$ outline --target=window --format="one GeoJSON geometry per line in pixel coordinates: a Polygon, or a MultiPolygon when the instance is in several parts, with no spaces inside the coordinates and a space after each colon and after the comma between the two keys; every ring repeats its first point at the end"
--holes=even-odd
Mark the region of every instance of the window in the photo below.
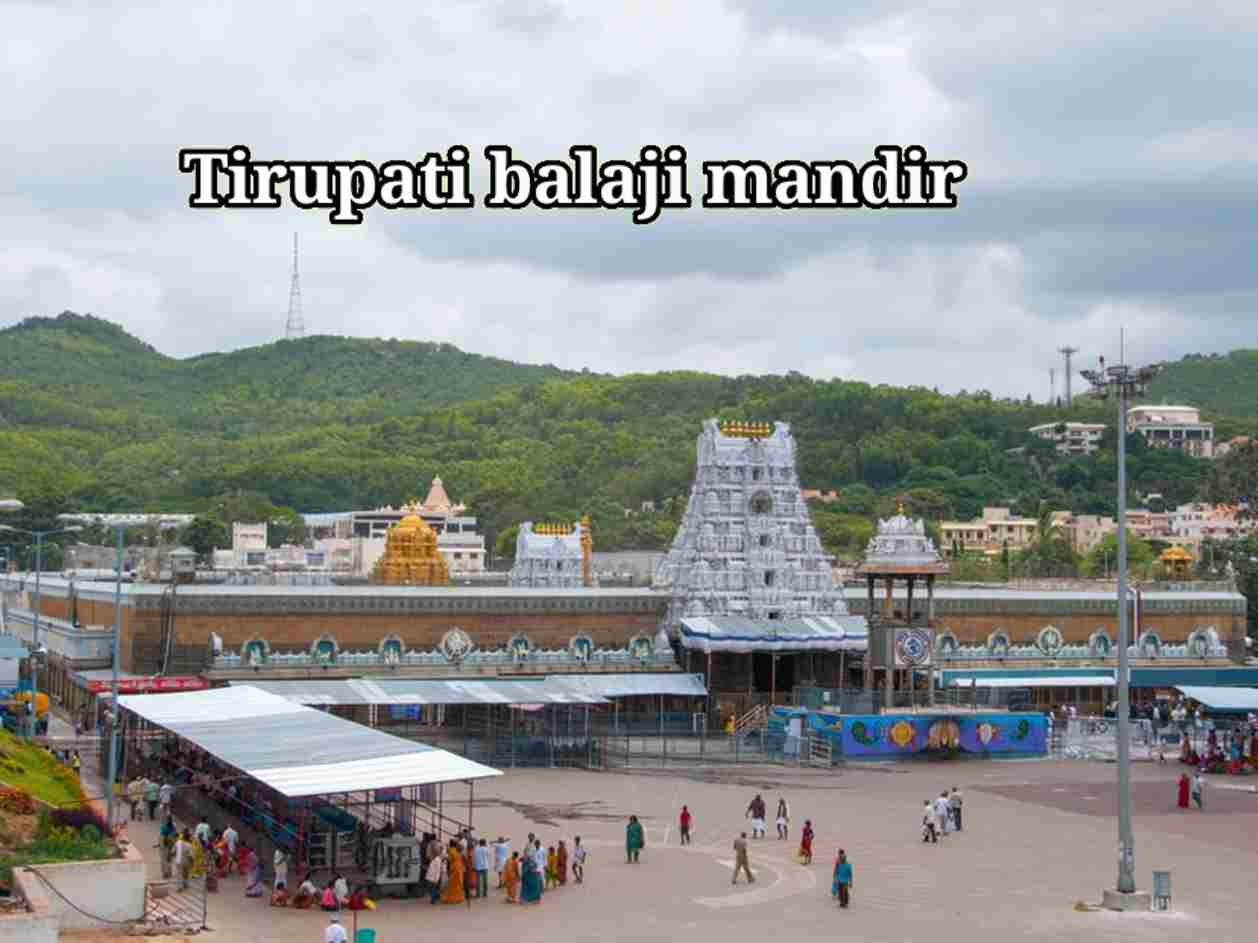
{"type": "Polygon", "coordinates": [[[774,585],[774,571],[770,570],[766,570],[764,573],[764,584],[766,587],[770,587],[774,585]]]}
{"type": "Polygon", "coordinates": [[[758,468],[754,468],[752,471],[752,479],[756,481],[761,480],[762,476],[762,469],[758,468]]]}
{"type": "Polygon", "coordinates": [[[751,499],[749,507],[752,513],[758,515],[767,515],[772,511],[773,505],[772,499],[768,492],[761,491],[756,493],[751,499]]]}
{"type": "Polygon", "coordinates": [[[771,537],[767,534],[763,534],[759,536],[759,546],[764,547],[769,547],[771,542],[771,537]]]}

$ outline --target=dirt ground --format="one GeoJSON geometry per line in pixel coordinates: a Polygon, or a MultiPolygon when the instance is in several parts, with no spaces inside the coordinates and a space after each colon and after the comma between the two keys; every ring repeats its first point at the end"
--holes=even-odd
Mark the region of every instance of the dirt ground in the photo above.
{"type": "MultiPolygon", "coordinates": [[[[548,891],[536,907],[507,906],[500,894],[459,907],[433,906],[426,900],[385,900],[359,924],[377,929],[376,943],[410,940],[427,933],[485,932],[525,943],[562,939],[673,940],[684,937],[735,943],[815,936],[820,927],[867,941],[1004,942],[1011,938],[1079,941],[1243,939],[1258,933],[1258,916],[1252,908],[1252,875],[1258,863],[1258,794],[1211,787],[1206,814],[1182,812],[1173,805],[1178,766],[1137,765],[1133,777],[1138,884],[1148,888],[1152,869],[1173,870],[1173,913],[1128,915],[1076,911],[1077,901],[1097,901],[1115,877],[1114,765],[1074,761],[973,762],[854,767],[830,772],[781,768],[695,769],[596,773],[553,770],[514,771],[477,785],[473,822],[482,837],[510,836],[517,850],[531,831],[548,844],[580,835],[590,851],[587,884],[548,891]],[[780,795],[792,804],[792,839],[754,841],[750,861],[758,882],[731,886],[733,839],[748,826],[744,810],[758,791],[773,809],[780,795]],[[964,830],[932,846],[920,842],[922,801],[955,784],[965,795],[964,830]],[[841,912],[830,898],[831,869],[837,848],[845,848],[855,868],[852,908],[841,912]],[[631,813],[646,826],[647,845],[639,865],[624,862],[624,826],[631,813]],[[808,868],[795,861],[798,828],[809,818],[817,829],[816,861],[808,868]],[[695,816],[693,844],[681,847],[675,817],[684,802],[695,816]]],[[[218,943],[283,943],[321,940],[326,914],[270,908],[265,901],[243,898],[243,882],[234,877],[209,899],[209,922],[218,943]]],[[[132,835],[142,850],[153,845],[152,825],[136,822],[132,835]]]]}

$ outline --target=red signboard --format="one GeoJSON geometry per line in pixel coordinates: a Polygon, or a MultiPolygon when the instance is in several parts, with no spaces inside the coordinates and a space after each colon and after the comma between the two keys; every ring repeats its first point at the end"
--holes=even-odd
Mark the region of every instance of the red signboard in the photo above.
{"type": "MultiPolygon", "coordinates": [[[[118,689],[120,694],[132,694],[200,690],[210,687],[206,679],[193,676],[170,676],[168,677],[122,678],[118,679],[118,689]]],[[[111,691],[112,687],[111,680],[93,680],[88,681],[88,691],[92,693],[101,693],[111,691]]]]}

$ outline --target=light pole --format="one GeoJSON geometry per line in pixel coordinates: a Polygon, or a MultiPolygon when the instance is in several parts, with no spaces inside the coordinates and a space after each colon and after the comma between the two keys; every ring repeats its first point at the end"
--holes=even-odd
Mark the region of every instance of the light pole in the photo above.
{"type": "Polygon", "coordinates": [[[33,606],[31,671],[32,675],[32,694],[31,703],[32,709],[31,736],[34,736],[37,719],[39,627],[40,607],[40,576],[42,568],[42,544],[45,537],[81,531],[82,527],[76,525],[45,531],[36,531],[0,524],[0,531],[15,532],[35,538],[36,555],[35,559],[36,575],[35,594],[33,606]]]}
{"type": "Polygon", "coordinates": [[[1117,714],[1118,818],[1119,835],[1117,895],[1133,895],[1135,891],[1134,841],[1131,820],[1130,799],[1129,648],[1126,527],[1126,470],[1125,449],[1127,397],[1143,393],[1158,371],[1157,367],[1132,368],[1122,364],[1106,367],[1102,357],[1099,371],[1082,371],[1084,377],[1092,384],[1094,395],[1106,400],[1112,393],[1117,398],[1117,494],[1118,510],[1117,533],[1117,595],[1118,641],[1117,714]]]}
{"type": "Polygon", "coordinates": [[[107,807],[106,821],[112,833],[114,826],[114,814],[117,771],[117,753],[118,731],[121,715],[118,701],[119,695],[118,684],[120,641],[121,607],[121,588],[124,554],[123,545],[126,524],[113,524],[117,539],[116,571],[111,666],[112,671],[111,684],[111,717],[109,747],[107,807]]]}

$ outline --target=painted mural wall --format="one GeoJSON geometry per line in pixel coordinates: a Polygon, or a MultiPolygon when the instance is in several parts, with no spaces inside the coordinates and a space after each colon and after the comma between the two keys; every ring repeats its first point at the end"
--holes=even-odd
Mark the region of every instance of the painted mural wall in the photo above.
{"type": "Polygon", "coordinates": [[[770,718],[770,729],[781,731],[789,739],[806,734],[827,738],[836,752],[848,757],[889,758],[955,750],[974,755],[1042,755],[1047,751],[1048,733],[1046,717],[1040,713],[1001,713],[843,715],[826,712],[775,708],[770,718]]]}

